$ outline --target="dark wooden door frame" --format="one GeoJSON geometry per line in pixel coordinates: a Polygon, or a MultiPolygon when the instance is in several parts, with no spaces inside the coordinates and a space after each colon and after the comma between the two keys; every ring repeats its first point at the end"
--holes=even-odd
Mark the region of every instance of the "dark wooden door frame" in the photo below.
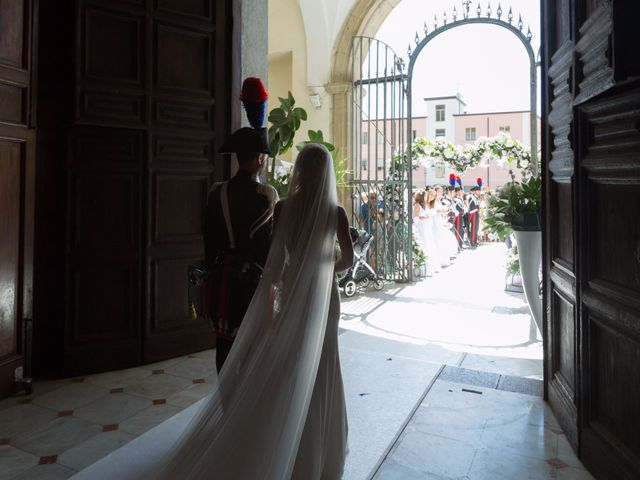
{"type": "Polygon", "coordinates": [[[33,62],[36,52],[37,12],[38,0],[17,0],[0,11],[0,36],[7,35],[9,41],[2,42],[4,49],[0,54],[0,94],[4,108],[0,113],[0,144],[2,148],[0,171],[4,177],[0,181],[6,182],[0,210],[3,218],[3,243],[0,247],[0,276],[3,280],[5,290],[2,294],[12,293],[10,300],[3,298],[0,326],[4,331],[0,346],[0,398],[14,392],[18,386],[16,380],[21,381],[30,375],[30,334],[32,311],[33,269],[33,250],[35,178],[35,104],[34,93],[36,82],[36,73],[33,62]],[[11,191],[14,195],[9,197],[11,191]]]}
{"type": "Polygon", "coordinates": [[[545,395],[572,445],[584,463],[598,479],[630,479],[640,478],[640,408],[637,400],[640,395],[640,301],[640,269],[635,252],[640,241],[636,218],[640,215],[640,61],[632,46],[640,44],[640,37],[634,23],[640,13],[640,5],[622,0],[542,0],[543,55],[542,78],[544,178],[543,184],[545,225],[543,238],[545,287],[544,291],[545,395]]]}

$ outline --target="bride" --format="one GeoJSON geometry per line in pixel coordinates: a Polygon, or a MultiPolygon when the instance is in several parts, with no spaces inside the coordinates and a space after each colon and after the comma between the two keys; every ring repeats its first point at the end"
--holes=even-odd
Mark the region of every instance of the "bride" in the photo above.
{"type": "Polygon", "coordinates": [[[156,479],[285,480],[338,480],[342,473],[347,447],[347,428],[345,402],[337,346],[339,311],[339,298],[334,272],[350,267],[354,258],[346,213],[337,203],[336,186],[331,157],[324,145],[310,144],[302,149],[295,164],[287,198],[276,207],[274,238],[262,278],[213,392],[206,398],[167,458],[150,471],[134,478],[156,479]],[[335,261],[335,236],[343,254],[335,261]]]}

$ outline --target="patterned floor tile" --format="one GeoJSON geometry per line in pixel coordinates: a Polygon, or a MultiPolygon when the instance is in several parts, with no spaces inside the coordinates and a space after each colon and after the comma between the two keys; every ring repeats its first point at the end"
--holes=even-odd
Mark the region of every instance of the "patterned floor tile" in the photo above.
{"type": "Polygon", "coordinates": [[[84,442],[66,451],[58,457],[58,463],[79,471],[83,469],[134,439],[136,435],[120,431],[114,431],[96,435],[84,442]]]}
{"type": "Polygon", "coordinates": [[[71,477],[77,473],[77,471],[68,467],[57,464],[43,465],[38,465],[27,470],[12,480],[65,480],[71,477]]]}
{"type": "Polygon", "coordinates": [[[119,394],[112,394],[102,397],[95,401],[78,409],[74,412],[74,416],[101,425],[118,423],[134,415],[147,408],[151,405],[151,400],[139,396],[123,393],[119,394]]]}
{"type": "Polygon", "coordinates": [[[171,396],[167,399],[167,403],[173,405],[185,408],[201,399],[211,392],[213,386],[206,383],[200,383],[192,386],[171,396]]]}
{"type": "Polygon", "coordinates": [[[190,379],[199,378],[203,378],[214,374],[216,370],[215,364],[216,363],[207,358],[187,358],[186,360],[167,368],[166,373],[181,377],[190,379]]]}
{"type": "Polygon", "coordinates": [[[129,385],[137,382],[152,374],[150,371],[144,368],[130,368],[116,371],[87,376],[86,378],[86,382],[102,386],[109,389],[114,389],[123,388],[129,385]]]}
{"type": "Polygon", "coordinates": [[[182,378],[166,374],[160,375],[151,375],[136,383],[125,388],[125,393],[139,395],[151,399],[155,399],[166,398],[173,394],[185,389],[192,385],[191,379],[182,378]]]}
{"type": "Polygon", "coordinates": [[[60,454],[68,449],[73,447],[101,432],[101,427],[81,419],[72,417],[61,417],[41,426],[31,432],[18,436],[12,440],[12,445],[20,449],[39,457],[60,454]]]}
{"type": "Polygon", "coordinates": [[[57,417],[57,412],[47,408],[32,404],[17,405],[7,409],[0,411],[0,438],[14,437],[28,432],[43,424],[49,423],[57,417]]]}
{"type": "Polygon", "coordinates": [[[38,464],[39,458],[36,456],[20,450],[11,446],[0,446],[0,478],[12,478],[16,476],[38,464]]]}
{"type": "Polygon", "coordinates": [[[172,405],[165,404],[163,405],[157,405],[149,407],[136,415],[126,420],[119,425],[119,430],[122,431],[128,432],[135,435],[139,435],[156,426],[171,417],[175,415],[183,409],[172,405]]]}
{"type": "Polygon", "coordinates": [[[100,398],[109,394],[109,390],[103,387],[84,382],[80,383],[72,383],[61,387],[40,396],[36,396],[33,403],[42,406],[58,411],[69,410],[75,410],[80,407],[88,404],[100,398]]]}

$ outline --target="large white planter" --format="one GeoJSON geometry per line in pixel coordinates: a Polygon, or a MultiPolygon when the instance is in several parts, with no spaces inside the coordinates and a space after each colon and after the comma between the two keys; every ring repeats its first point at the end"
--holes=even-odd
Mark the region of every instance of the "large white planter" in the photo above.
{"type": "Polygon", "coordinates": [[[523,285],[524,293],[530,309],[531,314],[541,334],[542,332],[542,301],[539,294],[539,270],[541,262],[541,231],[518,231],[514,230],[514,234],[517,244],[521,275],[523,285]]]}

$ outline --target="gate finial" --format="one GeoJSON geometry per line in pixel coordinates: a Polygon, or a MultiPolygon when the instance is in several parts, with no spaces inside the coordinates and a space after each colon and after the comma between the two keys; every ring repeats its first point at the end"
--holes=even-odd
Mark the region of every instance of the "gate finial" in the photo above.
{"type": "Polygon", "coordinates": [[[519,30],[522,31],[524,24],[522,20],[521,14],[519,14],[519,18],[518,25],[519,30]]]}
{"type": "Polygon", "coordinates": [[[487,18],[491,18],[492,12],[491,6],[489,2],[487,8],[486,12],[487,18]]]}
{"type": "Polygon", "coordinates": [[[481,12],[482,14],[480,3],[478,3],[477,8],[477,15],[479,19],[481,16],[481,12]]]}
{"type": "Polygon", "coordinates": [[[456,6],[454,4],[452,15],[453,21],[454,23],[457,19],[457,13],[456,6]]]}
{"type": "Polygon", "coordinates": [[[501,6],[501,4],[499,3],[497,11],[497,16],[500,21],[503,12],[501,6]]]}
{"type": "Polygon", "coordinates": [[[513,19],[513,16],[512,7],[510,6],[508,14],[508,18],[509,24],[511,24],[513,19]]]}
{"type": "Polygon", "coordinates": [[[443,13],[443,25],[446,25],[447,23],[447,16],[446,9],[443,13]]]}

